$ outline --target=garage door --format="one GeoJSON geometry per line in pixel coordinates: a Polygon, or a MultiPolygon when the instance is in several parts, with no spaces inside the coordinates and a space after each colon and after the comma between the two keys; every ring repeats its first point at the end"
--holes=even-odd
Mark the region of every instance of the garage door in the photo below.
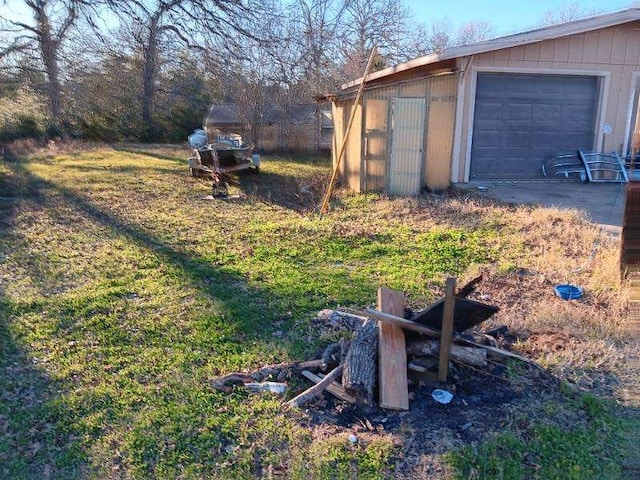
{"type": "Polygon", "coordinates": [[[598,78],[587,76],[542,75],[479,73],[478,77],[473,131],[470,179],[493,179],[540,178],[543,160],[550,155],[582,149],[591,150],[593,146],[598,93],[598,78]]]}

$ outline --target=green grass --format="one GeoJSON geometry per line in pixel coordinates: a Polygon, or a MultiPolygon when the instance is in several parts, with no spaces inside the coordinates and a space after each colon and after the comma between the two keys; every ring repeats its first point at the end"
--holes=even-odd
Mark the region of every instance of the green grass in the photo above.
{"type": "Polygon", "coordinates": [[[580,395],[572,407],[586,415],[584,421],[569,428],[562,428],[557,425],[545,424],[545,419],[498,435],[479,446],[468,446],[449,454],[450,461],[457,471],[456,479],[524,479],[565,480],[600,479],[625,478],[620,462],[623,439],[623,432],[626,428],[621,421],[610,415],[612,407],[588,394],[580,395]]]}
{"type": "MultiPolygon", "coordinates": [[[[393,478],[393,464],[400,455],[391,433],[362,438],[351,446],[344,431],[328,436],[321,425],[310,425],[307,415],[282,410],[280,397],[248,394],[240,389],[225,395],[209,387],[211,379],[224,373],[310,357],[326,340],[310,320],[319,309],[344,305],[360,308],[375,303],[376,288],[381,285],[405,291],[412,302],[423,305],[432,299],[447,275],[470,276],[478,267],[523,261],[510,248],[520,244],[506,225],[505,211],[471,210],[452,201],[433,204],[419,200],[391,200],[375,195],[338,194],[332,213],[320,220],[310,207],[317,204],[329,171],[326,160],[264,159],[261,175],[241,175],[227,202],[202,200],[210,191],[206,183],[186,176],[186,152],[141,152],[105,149],[33,155],[28,161],[0,163],[0,241],[0,478],[251,478],[282,474],[294,478],[393,478]]],[[[561,444],[600,445],[604,438],[599,430],[577,430],[561,444]]],[[[543,426],[533,431],[540,452],[558,432],[543,426]]],[[[472,450],[465,450],[452,464],[463,473],[476,461],[472,450]]],[[[489,452],[504,449],[507,442],[522,450],[523,439],[506,437],[484,447],[489,452]]],[[[591,469],[592,457],[584,453],[574,464],[591,469]]],[[[573,473],[574,463],[558,463],[558,472],[573,473]]]]}

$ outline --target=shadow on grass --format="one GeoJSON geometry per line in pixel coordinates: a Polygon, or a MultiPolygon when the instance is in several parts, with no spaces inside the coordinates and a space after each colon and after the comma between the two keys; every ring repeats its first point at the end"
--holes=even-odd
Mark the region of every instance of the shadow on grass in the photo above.
{"type": "MultiPolygon", "coordinates": [[[[72,405],[75,386],[71,378],[53,382],[15,338],[17,325],[12,325],[13,317],[23,314],[38,315],[47,306],[40,303],[26,305],[2,295],[0,299],[0,383],[2,387],[0,407],[0,478],[68,478],[81,477],[90,467],[90,448],[103,437],[104,432],[87,433],[85,424],[90,413],[72,405]]],[[[17,201],[0,207],[0,224],[4,227],[0,236],[10,240],[4,244],[10,245],[12,236],[18,236],[19,225],[15,218],[20,208],[40,207],[57,220],[68,222],[69,207],[80,211],[83,217],[110,230],[115,234],[156,255],[161,262],[172,265],[195,287],[216,302],[225,318],[233,322],[232,334],[225,337],[225,341],[240,344],[248,338],[271,338],[271,320],[277,318],[277,300],[273,295],[248,286],[242,275],[222,271],[207,260],[169,243],[151,233],[111,215],[74,191],[33,174],[21,160],[13,158],[8,163],[10,174],[0,179],[0,196],[16,196],[17,201]]],[[[161,453],[154,448],[148,461],[150,466],[161,453]]],[[[80,323],[85,320],[80,313],[72,319],[72,323],[80,323]]],[[[194,324],[195,328],[211,329],[215,327],[194,324]]],[[[196,447],[186,444],[185,453],[196,447]]],[[[288,345],[283,343],[282,347],[285,351],[288,345]]]]}
{"type": "MultiPolygon", "coordinates": [[[[19,479],[76,478],[83,474],[85,452],[74,437],[70,426],[59,420],[64,417],[58,392],[65,387],[59,382],[52,379],[35,358],[32,358],[11,325],[14,317],[22,313],[20,307],[8,298],[0,282],[0,478],[19,479]]],[[[19,243],[20,231],[15,219],[22,203],[38,188],[20,173],[13,169],[9,174],[0,176],[0,195],[8,200],[0,202],[0,246],[19,243]]],[[[5,159],[15,161],[10,152],[5,152],[5,159]]]]}
{"type": "MultiPolygon", "coordinates": [[[[186,274],[194,285],[215,300],[223,303],[233,318],[247,319],[241,325],[247,333],[255,333],[263,328],[260,322],[256,322],[250,317],[264,318],[269,311],[263,300],[274,295],[268,295],[258,289],[248,287],[244,278],[240,275],[222,271],[213,267],[209,261],[168,243],[151,233],[131,224],[125,222],[107,213],[85,198],[64,187],[35,175],[25,168],[23,162],[17,161],[12,164],[12,170],[23,182],[23,189],[32,201],[40,205],[56,216],[57,205],[47,202],[47,191],[57,193],[68,205],[78,209],[91,221],[104,225],[118,235],[125,237],[140,247],[150,250],[163,261],[172,264],[186,274]],[[256,301],[255,305],[247,303],[247,298],[256,301]]],[[[58,215],[59,219],[64,217],[64,209],[58,215]]]]}
{"type": "Polygon", "coordinates": [[[66,417],[58,396],[59,389],[64,388],[59,382],[52,380],[45,370],[39,367],[35,359],[30,356],[10,328],[11,317],[14,313],[11,303],[0,289],[0,477],[8,479],[29,478],[75,478],[80,476],[83,471],[85,452],[74,437],[69,425],[59,419],[66,417]]]}
{"type": "Polygon", "coordinates": [[[143,173],[151,171],[159,173],[175,173],[180,171],[178,167],[170,168],[156,166],[152,167],[143,165],[137,165],[119,166],[115,167],[111,166],[103,166],[99,165],[95,166],[79,165],[65,165],[64,169],[73,170],[80,172],[95,173],[105,172],[114,173],[143,173]]]}
{"type": "Polygon", "coordinates": [[[328,182],[328,176],[324,174],[301,178],[291,174],[266,172],[262,170],[258,175],[253,170],[240,172],[231,184],[236,184],[250,198],[264,203],[276,205],[299,213],[317,211],[328,182]]]}

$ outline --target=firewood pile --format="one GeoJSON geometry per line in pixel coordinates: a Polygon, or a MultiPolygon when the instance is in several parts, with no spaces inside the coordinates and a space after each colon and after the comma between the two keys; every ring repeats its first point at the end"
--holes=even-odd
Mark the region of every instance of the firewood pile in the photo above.
{"type": "Polygon", "coordinates": [[[426,380],[446,384],[450,375],[450,364],[455,363],[472,369],[480,374],[489,372],[495,365],[511,360],[523,362],[540,368],[535,362],[497,346],[495,339],[488,335],[470,332],[471,328],[486,320],[498,311],[497,307],[466,298],[483,278],[478,277],[456,292],[456,279],[447,279],[445,297],[423,310],[416,312],[405,311],[404,294],[385,288],[378,289],[378,307],[360,312],[333,310],[324,310],[318,313],[317,320],[335,329],[353,332],[350,340],[345,340],[329,345],[319,359],[299,363],[283,364],[265,367],[251,374],[233,373],[213,380],[212,387],[227,392],[236,385],[259,391],[285,392],[287,386],[285,382],[295,375],[300,374],[314,385],[285,403],[290,407],[300,407],[325,391],[343,401],[365,407],[378,407],[395,410],[409,410],[409,380],[419,381],[426,380]],[[263,381],[274,378],[277,382],[263,381]]]}

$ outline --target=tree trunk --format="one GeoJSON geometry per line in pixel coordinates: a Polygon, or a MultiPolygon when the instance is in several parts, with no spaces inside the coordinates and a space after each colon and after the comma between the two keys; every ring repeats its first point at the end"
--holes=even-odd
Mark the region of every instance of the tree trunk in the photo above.
{"type": "Polygon", "coordinates": [[[144,48],[144,76],[142,106],[142,119],[144,123],[143,130],[143,140],[150,141],[157,140],[157,130],[154,121],[154,109],[156,97],[156,79],[159,61],[158,56],[158,26],[159,18],[157,14],[151,20],[147,45],[144,48]]]}
{"type": "Polygon", "coordinates": [[[342,382],[347,393],[357,398],[359,402],[369,405],[373,404],[373,393],[376,377],[376,373],[378,334],[378,328],[377,321],[368,318],[357,331],[355,337],[351,342],[350,348],[347,352],[344,363],[342,382]]]}
{"type": "Polygon", "coordinates": [[[36,19],[38,24],[39,36],[39,45],[47,77],[47,91],[49,102],[52,121],[55,127],[59,128],[61,120],[61,89],[59,77],[58,54],[59,43],[53,37],[48,16],[42,7],[36,11],[36,19]]]}

